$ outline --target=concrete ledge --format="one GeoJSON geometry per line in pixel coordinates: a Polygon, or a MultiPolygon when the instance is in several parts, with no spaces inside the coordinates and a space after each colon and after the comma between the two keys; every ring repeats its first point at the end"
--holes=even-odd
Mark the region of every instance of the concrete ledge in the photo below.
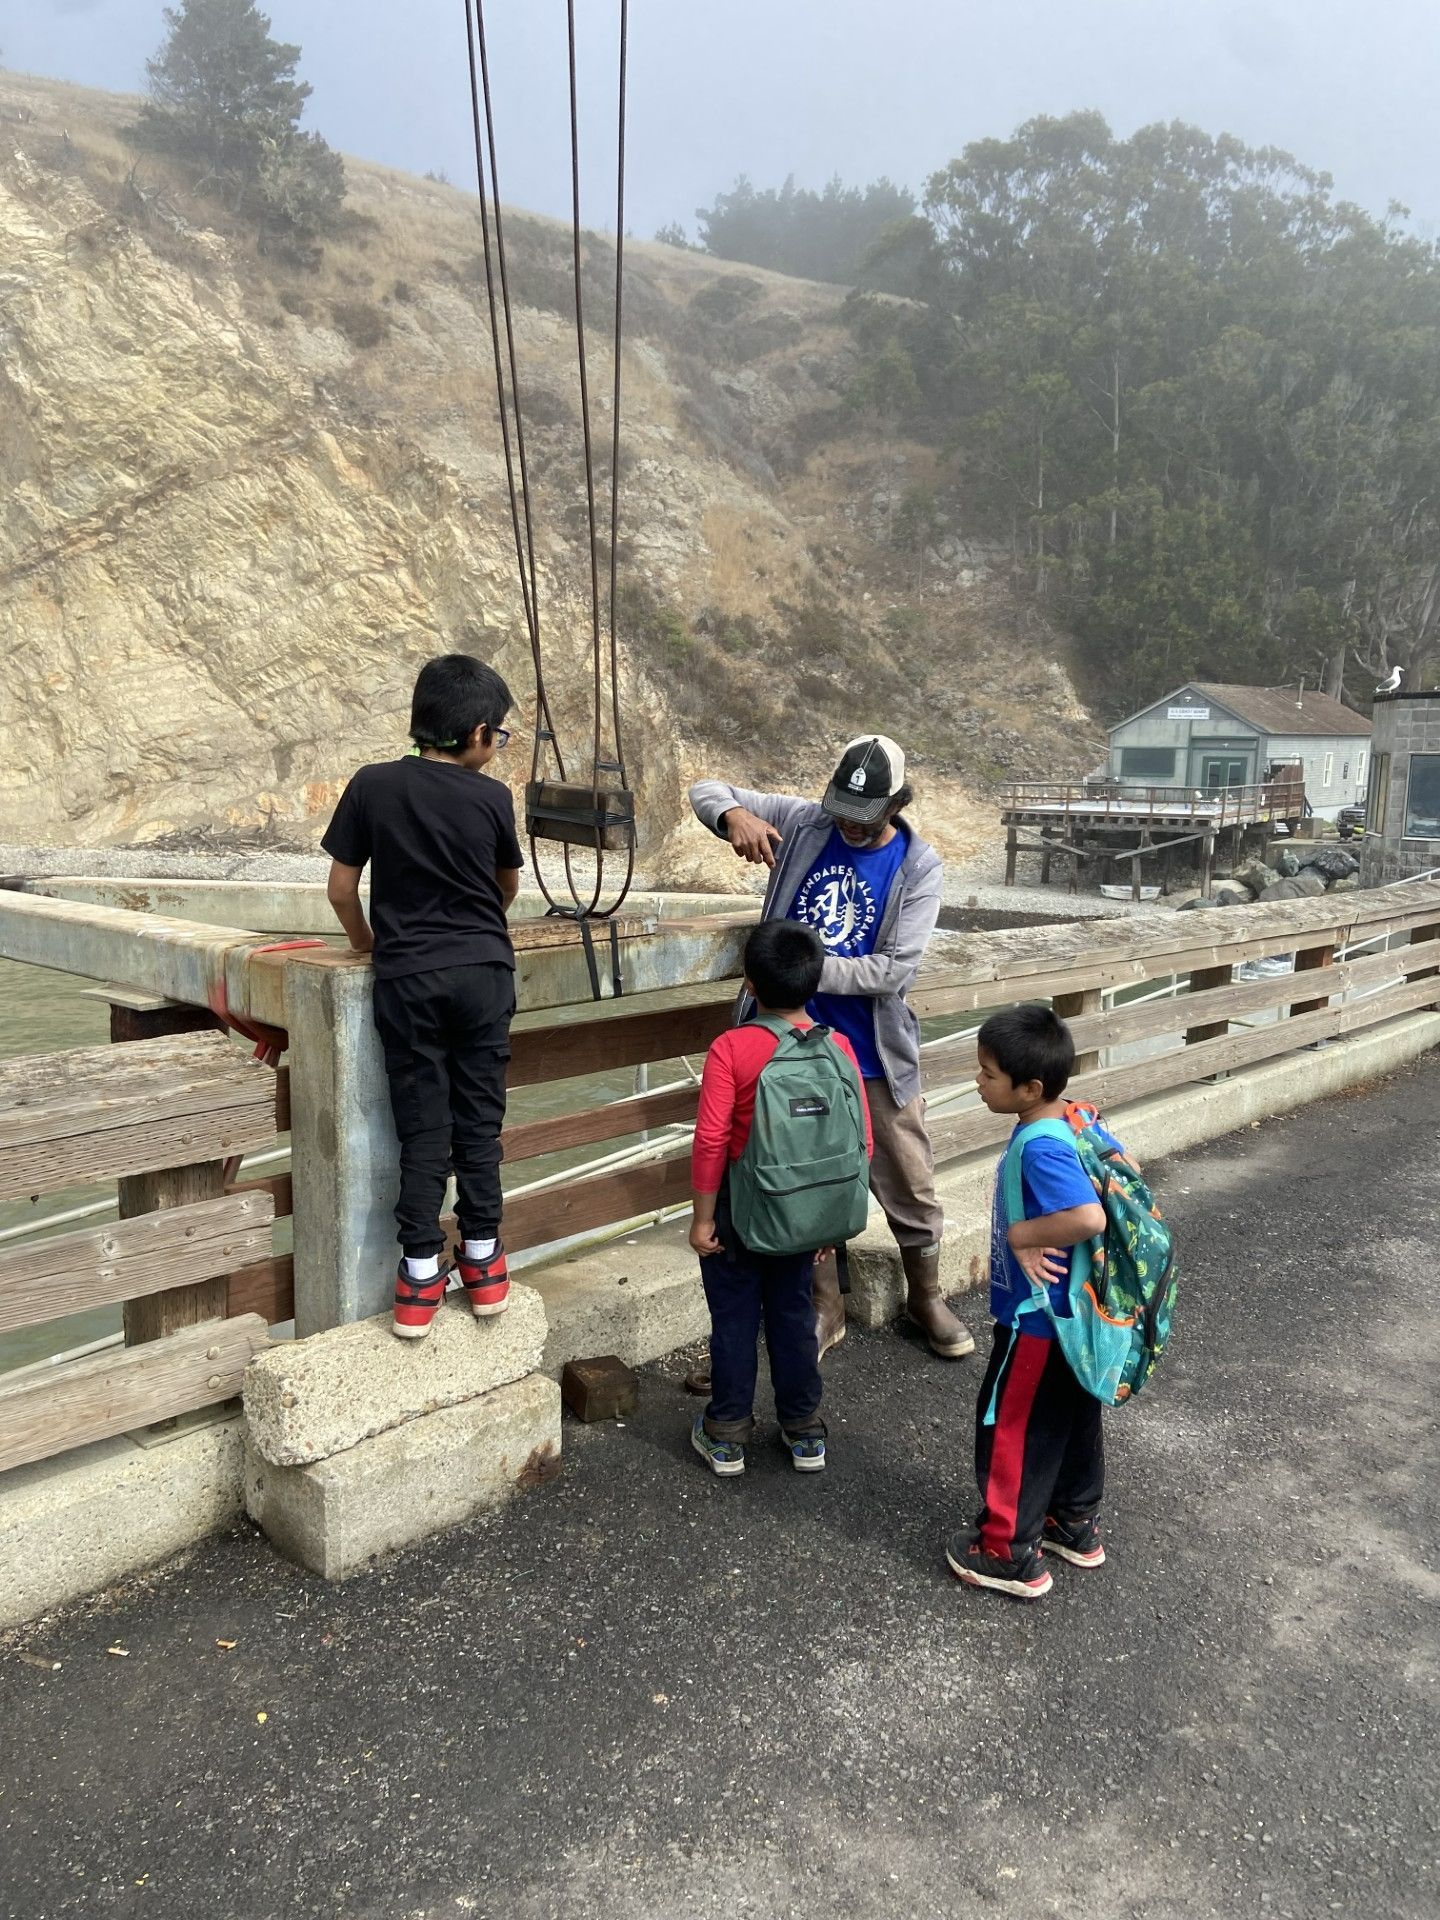
{"type": "Polygon", "coordinates": [[[503,1314],[478,1321],[460,1297],[446,1298],[426,1338],[407,1342],[393,1335],[389,1313],[274,1346],[254,1359],[244,1376],[243,1401],[250,1443],[260,1457],[276,1466],[297,1466],[323,1460],[418,1417],[471,1400],[535,1371],[546,1341],[546,1310],[534,1288],[512,1283],[509,1308],[503,1314]]]}
{"type": "Polygon", "coordinates": [[[141,1446],[123,1437],[0,1475],[0,1629],[13,1626],[166,1560],[209,1534],[235,1525],[242,1517],[244,1449],[241,1420],[236,1416],[141,1446]]]}
{"type": "Polygon", "coordinates": [[[412,1544],[506,1501],[516,1490],[542,1483],[559,1471],[561,1402],[557,1384],[536,1373],[454,1407],[435,1412],[365,1441],[330,1459],[309,1466],[275,1467],[249,1447],[245,1465],[245,1505],[280,1553],[328,1579],[341,1580],[363,1569],[376,1555],[412,1544]]]}
{"type": "Polygon", "coordinates": [[[585,1251],[549,1267],[527,1270],[526,1279],[543,1296],[549,1330],[540,1366],[557,1379],[568,1360],[612,1353],[630,1365],[642,1364],[708,1336],[709,1318],[696,1259],[687,1242],[685,1224],[677,1220],[621,1241],[585,1251]]]}

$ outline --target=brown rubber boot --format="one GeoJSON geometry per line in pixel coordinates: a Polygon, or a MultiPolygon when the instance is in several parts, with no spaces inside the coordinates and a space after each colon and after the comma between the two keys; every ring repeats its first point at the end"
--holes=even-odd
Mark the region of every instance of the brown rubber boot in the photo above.
{"type": "Polygon", "coordinates": [[[816,1311],[817,1327],[818,1357],[823,1360],[824,1355],[843,1340],[846,1331],[844,1299],[840,1291],[834,1252],[829,1251],[815,1260],[812,1282],[812,1300],[816,1311]]]}
{"type": "Polygon", "coordinates": [[[967,1328],[950,1310],[942,1297],[939,1283],[940,1249],[937,1243],[927,1247],[902,1247],[900,1251],[907,1284],[907,1316],[923,1332],[932,1351],[945,1359],[957,1359],[974,1352],[974,1337],[967,1328]]]}

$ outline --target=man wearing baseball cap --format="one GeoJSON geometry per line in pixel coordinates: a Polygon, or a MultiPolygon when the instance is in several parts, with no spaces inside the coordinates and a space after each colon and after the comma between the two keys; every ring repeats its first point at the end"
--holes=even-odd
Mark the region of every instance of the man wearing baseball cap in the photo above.
{"type": "MultiPolygon", "coordinates": [[[[974,1351],[974,1338],[944,1303],[938,1280],[944,1216],[935,1192],[933,1155],[921,1095],[918,1021],[903,998],[918,970],[941,905],[942,868],[939,856],[901,816],[913,799],[901,747],[884,734],[869,734],[848,743],[821,802],[742,789],[721,780],[702,780],[689,790],[692,809],[703,824],[729,842],[739,857],[771,869],[762,918],[799,920],[815,929],[827,951],[819,992],[808,1007],[812,1018],[847,1036],[865,1079],[875,1135],[870,1184],[900,1248],[907,1285],[907,1310],[936,1354],[955,1359],[974,1351]]],[[[816,1262],[814,1292],[821,1355],[845,1336],[844,1306],[833,1260],[816,1262]]],[[[742,1003],[741,1020],[753,1010],[742,1003]]]]}

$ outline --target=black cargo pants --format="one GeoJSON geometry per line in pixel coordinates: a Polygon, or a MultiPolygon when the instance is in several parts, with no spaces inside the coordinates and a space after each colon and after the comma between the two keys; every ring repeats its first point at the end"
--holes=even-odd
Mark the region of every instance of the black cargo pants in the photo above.
{"type": "Polygon", "coordinates": [[[503,963],[484,963],[433,970],[374,982],[374,1013],[383,1048],[394,1121],[400,1144],[400,1191],[395,1213],[403,1254],[419,1258],[443,1252],[444,1240],[439,1223],[448,1175],[453,1168],[457,1185],[459,1225],[464,1238],[481,1239],[497,1236],[502,1212],[500,1135],[506,1106],[506,1067],[510,1057],[509,1029],[515,1006],[514,971],[503,963]]]}

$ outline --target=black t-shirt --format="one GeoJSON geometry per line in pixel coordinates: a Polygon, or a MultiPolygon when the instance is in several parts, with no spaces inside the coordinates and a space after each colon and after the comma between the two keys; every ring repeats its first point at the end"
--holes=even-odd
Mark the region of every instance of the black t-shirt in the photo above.
{"type": "Polygon", "coordinates": [[[371,919],[375,936],[374,964],[377,977],[388,978],[452,966],[488,962],[515,964],[496,870],[522,867],[511,792],[496,780],[455,763],[412,756],[360,768],[347,786],[321,844],[342,865],[371,868],[371,919]]]}

